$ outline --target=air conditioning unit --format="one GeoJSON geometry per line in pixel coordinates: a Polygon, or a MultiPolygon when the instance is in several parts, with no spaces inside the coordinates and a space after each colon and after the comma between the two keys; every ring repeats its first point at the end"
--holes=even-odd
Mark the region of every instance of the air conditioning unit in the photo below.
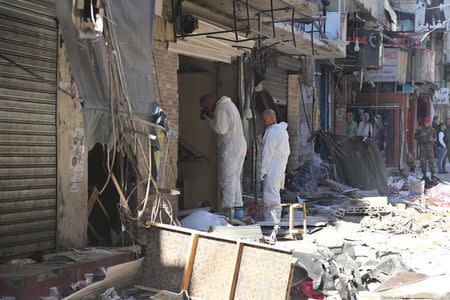
{"type": "Polygon", "coordinates": [[[414,93],[414,89],[413,85],[409,84],[405,84],[403,85],[396,85],[396,93],[401,93],[410,94],[414,93]]]}
{"type": "Polygon", "coordinates": [[[358,65],[362,66],[369,70],[372,69],[378,69],[382,67],[383,61],[383,39],[381,33],[378,31],[367,31],[363,37],[364,39],[359,43],[361,44],[360,51],[358,57],[358,65]]]}

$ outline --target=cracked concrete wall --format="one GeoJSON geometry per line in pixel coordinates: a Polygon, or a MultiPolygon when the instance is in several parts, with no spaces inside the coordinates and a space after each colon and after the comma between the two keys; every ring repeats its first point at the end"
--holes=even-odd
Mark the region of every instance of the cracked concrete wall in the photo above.
{"type": "MultiPolygon", "coordinates": [[[[88,180],[87,149],[84,148],[84,130],[81,104],[76,98],[74,99],[59,90],[57,96],[57,206],[57,248],[85,247],[87,243],[88,211],[88,180]]],[[[70,71],[70,67],[67,60],[66,51],[63,41],[58,50],[58,84],[65,90],[76,94],[76,89],[70,71]]]]}

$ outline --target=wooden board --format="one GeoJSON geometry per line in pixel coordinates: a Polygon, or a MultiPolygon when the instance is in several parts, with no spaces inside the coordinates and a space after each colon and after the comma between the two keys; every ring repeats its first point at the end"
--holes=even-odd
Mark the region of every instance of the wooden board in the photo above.
{"type": "Polygon", "coordinates": [[[155,227],[149,227],[147,233],[147,243],[143,268],[143,284],[150,287],[162,290],[166,290],[174,292],[179,292],[182,281],[187,258],[189,251],[191,238],[191,234],[172,230],[161,230],[155,227]]]}
{"type": "Polygon", "coordinates": [[[148,287],[178,292],[182,289],[189,291],[189,295],[197,298],[214,299],[287,299],[290,285],[292,253],[275,247],[253,242],[240,241],[212,234],[162,224],[152,223],[148,229],[146,254],[143,269],[144,284],[148,287]]]}
{"type": "Polygon", "coordinates": [[[236,245],[237,244],[203,237],[199,239],[190,285],[189,295],[205,299],[225,300],[229,298],[229,293],[226,293],[231,289],[236,257],[236,245]]]}
{"type": "Polygon", "coordinates": [[[283,300],[287,298],[288,287],[290,283],[291,264],[292,256],[281,252],[273,251],[269,253],[256,247],[248,246],[244,246],[239,271],[234,299],[238,300],[259,299],[283,300]]]}
{"type": "Polygon", "coordinates": [[[104,280],[100,281],[88,286],[69,296],[64,299],[69,300],[78,300],[95,299],[99,299],[100,294],[109,288],[113,287],[117,290],[126,287],[131,286],[137,281],[140,274],[140,269],[143,263],[143,259],[137,259],[139,260],[132,261],[125,263],[113,266],[108,268],[106,276],[104,280]]]}

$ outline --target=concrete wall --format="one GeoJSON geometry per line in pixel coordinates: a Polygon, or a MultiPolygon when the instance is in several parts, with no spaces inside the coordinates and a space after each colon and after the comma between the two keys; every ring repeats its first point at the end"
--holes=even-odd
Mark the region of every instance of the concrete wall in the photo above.
{"type": "Polygon", "coordinates": [[[347,76],[342,76],[339,81],[338,86],[335,90],[335,128],[335,133],[338,135],[346,135],[346,102],[348,90],[347,89],[347,76]]]}
{"type": "Polygon", "coordinates": [[[289,126],[288,127],[290,150],[291,152],[289,157],[288,166],[288,170],[296,169],[299,165],[300,158],[299,154],[300,146],[300,110],[301,100],[299,96],[300,89],[299,80],[299,75],[288,75],[288,94],[287,117],[289,126]]]}
{"type": "Polygon", "coordinates": [[[300,107],[299,130],[299,164],[302,165],[308,160],[312,159],[313,155],[313,143],[308,143],[308,139],[309,139],[311,135],[310,128],[313,132],[319,128],[318,122],[319,116],[318,104],[317,102],[318,96],[316,99],[315,109],[313,109],[313,96],[312,98],[313,89],[311,85],[305,84],[304,76],[303,73],[300,77],[300,90],[299,103],[300,107]]]}
{"type": "MultiPolygon", "coordinates": [[[[57,97],[57,182],[57,248],[82,247],[86,246],[87,242],[88,213],[87,209],[88,195],[87,152],[84,148],[84,132],[81,105],[78,101],[72,99],[68,96],[58,90],[57,97]]],[[[58,52],[59,61],[58,72],[58,84],[65,90],[76,93],[76,89],[71,76],[70,69],[67,59],[64,43],[61,43],[58,52]]]]}

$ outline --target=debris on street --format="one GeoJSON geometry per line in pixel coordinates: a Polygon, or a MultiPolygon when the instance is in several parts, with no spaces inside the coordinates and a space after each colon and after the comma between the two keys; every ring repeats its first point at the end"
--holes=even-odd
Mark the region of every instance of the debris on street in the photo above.
{"type": "Polygon", "coordinates": [[[129,300],[314,299],[329,300],[450,299],[450,0],[132,0],[0,0],[0,300],[129,300]]]}

